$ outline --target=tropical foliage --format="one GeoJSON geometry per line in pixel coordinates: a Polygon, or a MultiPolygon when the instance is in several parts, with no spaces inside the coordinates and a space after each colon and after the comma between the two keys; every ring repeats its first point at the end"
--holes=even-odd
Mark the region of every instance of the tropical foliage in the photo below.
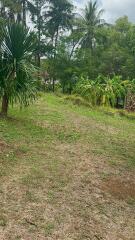
{"type": "Polygon", "coordinates": [[[74,91],[76,94],[80,94],[81,96],[87,100],[93,105],[103,105],[115,107],[124,106],[125,98],[127,94],[127,93],[132,87],[132,90],[135,86],[134,79],[132,82],[128,80],[124,81],[122,80],[120,76],[114,76],[113,78],[100,76],[96,78],[98,79],[92,80],[86,79],[82,77],[81,78],[78,82],[74,91]]]}
{"type": "Polygon", "coordinates": [[[61,92],[69,94],[75,93],[82,96],[93,105],[110,105],[113,107],[124,107],[126,98],[129,93],[134,95],[135,83],[134,85],[135,71],[134,63],[135,61],[135,25],[129,21],[128,16],[120,17],[114,24],[106,23],[103,17],[104,10],[98,6],[98,1],[94,0],[89,0],[82,12],[75,8],[73,4],[70,0],[0,0],[0,25],[1,29],[0,40],[0,63],[1,67],[0,74],[0,93],[3,100],[2,107],[9,102],[13,103],[18,100],[22,104],[26,104],[35,97],[36,91],[35,84],[42,90],[56,91],[58,87],[61,92]],[[29,26],[34,31],[30,33],[29,26]],[[37,80],[38,84],[36,84],[33,75],[37,80]],[[35,74],[35,67],[37,70],[35,74]]]}
{"type": "Polygon", "coordinates": [[[89,1],[85,8],[83,12],[83,15],[78,19],[77,20],[78,26],[77,30],[81,32],[82,32],[82,38],[80,43],[83,48],[88,48],[93,49],[97,37],[97,33],[96,32],[99,27],[104,26],[102,25],[106,22],[102,19],[101,19],[104,9],[98,10],[98,5],[96,0],[95,2],[89,1]]]}
{"type": "Polygon", "coordinates": [[[2,114],[7,115],[8,105],[9,102],[13,104],[18,100],[22,106],[22,104],[26,105],[35,98],[36,94],[36,85],[34,79],[35,68],[30,62],[32,52],[34,48],[34,39],[33,35],[20,24],[12,24],[2,28],[3,38],[1,44],[1,48],[0,71],[0,95],[2,99],[2,114]]]}

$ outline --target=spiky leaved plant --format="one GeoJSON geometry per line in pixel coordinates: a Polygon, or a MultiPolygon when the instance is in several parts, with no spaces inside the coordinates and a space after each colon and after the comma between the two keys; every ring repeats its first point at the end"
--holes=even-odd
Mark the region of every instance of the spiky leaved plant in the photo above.
{"type": "Polygon", "coordinates": [[[2,103],[1,115],[7,116],[8,108],[9,103],[13,103],[18,102],[22,105],[27,105],[35,99],[36,93],[36,80],[34,79],[35,73],[35,68],[30,61],[32,53],[34,49],[35,42],[34,41],[34,35],[27,29],[22,25],[14,23],[2,28],[1,48],[0,53],[0,96],[2,103]]]}

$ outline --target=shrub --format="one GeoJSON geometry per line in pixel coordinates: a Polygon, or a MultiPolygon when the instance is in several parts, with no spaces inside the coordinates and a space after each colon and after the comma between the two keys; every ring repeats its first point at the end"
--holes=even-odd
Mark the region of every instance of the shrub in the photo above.
{"type": "Polygon", "coordinates": [[[75,88],[74,93],[78,94],[86,100],[91,104],[95,106],[98,105],[108,106],[115,107],[124,107],[125,98],[127,94],[128,90],[128,89],[135,88],[135,84],[134,81],[128,81],[130,80],[123,81],[121,77],[119,76],[114,76],[113,78],[100,76],[98,78],[94,80],[89,80],[87,77],[86,79],[82,77],[80,79],[75,88]]]}

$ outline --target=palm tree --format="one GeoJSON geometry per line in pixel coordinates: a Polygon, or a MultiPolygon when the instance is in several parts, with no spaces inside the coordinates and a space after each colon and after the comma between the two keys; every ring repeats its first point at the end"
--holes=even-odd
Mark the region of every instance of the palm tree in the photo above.
{"type": "Polygon", "coordinates": [[[50,4],[49,9],[47,12],[46,16],[47,20],[47,24],[46,25],[49,33],[50,33],[52,40],[54,43],[55,49],[57,46],[58,39],[59,33],[59,31],[66,30],[68,30],[72,28],[73,12],[72,14],[73,6],[68,0],[50,0],[50,4]]]}
{"type": "Polygon", "coordinates": [[[27,11],[32,14],[34,14],[36,11],[36,9],[32,1],[26,0],[0,0],[0,9],[1,17],[5,18],[10,21],[14,20],[14,22],[17,15],[17,22],[22,22],[26,28],[26,15],[27,11]]]}
{"type": "Polygon", "coordinates": [[[34,99],[36,94],[36,90],[34,77],[35,69],[33,65],[30,62],[31,55],[34,49],[35,43],[34,39],[34,35],[27,30],[24,26],[16,23],[14,23],[2,28],[2,32],[3,38],[1,41],[1,45],[0,68],[0,97],[2,100],[2,107],[1,114],[5,116],[7,115],[9,103],[13,103],[18,101],[22,104],[26,105],[30,103],[34,99]]]}
{"type": "MultiPolygon", "coordinates": [[[[20,6],[20,10],[17,15],[17,19],[19,23],[22,22],[26,28],[27,23],[26,22],[27,17],[26,19],[27,12],[31,13],[29,14],[34,14],[36,11],[36,9],[32,1],[26,0],[16,0],[17,4],[20,6]]],[[[13,1],[15,0],[11,0],[9,1],[13,1]]]]}
{"type": "Polygon", "coordinates": [[[0,14],[3,19],[9,22],[12,21],[12,22],[15,21],[15,15],[20,13],[21,9],[21,6],[19,1],[17,0],[0,0],[0,14]]]}
{"type": "Polygon", "coordinates": [[[41,47],[43,33],[45,22],[45,18],[44,9],[46,1],[47,0],[33,0],[33,9],[31,5],[31,8],[32,13],[31,16],[32,16],[31,19],[36,30],[37,41],[36,54],[36,59],[37,65],[40,69],[41,62],[40,60],[41,58],[41,53],[42,45],[41,47]]]}
{"type": "MultiPolygon", "coordinates": [[[[70,30],[72,27],[73,15],[72,10],[73,12],[73,5],[67,0],[49,0],[50,3],[49,8],[49,9],[45,15],[47,20],[46,27],[47,30],[50,35],[51,39],[54,49],[53,61],[55,61],[57,52],[58,39],[59,37],[60,31],[70,30]]],[[[55,80],[53,77],[53,92],[54,90],[55,80]]]]}
{"type": "Polygon", "coordinates": [[[26,12],[29,11],[32,15],[36,13],[37,12],[36,8],[33,3],[33,2],[26,0],[18,0],[21,2],[22,6],[22,17],[23,23],[26,27],[26,12]]]}
{"type": "Polygon", "coordinates": [[[96,38],[96,30],[97,28],[102,26],[104,22],[104,21],[101,17],[104,11],[103,9],[99,10],[98,9],[98,5],[97,0],[93,2],[94,1],[90,0],[85,8],[83,16],[79,17],[79,19],[77,18],[78,31],[82,32],[83,33],[83,37],[81,39],[81,46],[84,48],[88,48],[93,49],[94,41],[96,38]]]}

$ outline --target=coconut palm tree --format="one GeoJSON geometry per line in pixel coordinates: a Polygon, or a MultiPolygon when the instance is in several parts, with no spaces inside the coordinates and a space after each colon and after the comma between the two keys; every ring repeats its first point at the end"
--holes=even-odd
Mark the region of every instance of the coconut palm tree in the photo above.
{"type": "Polygon", "coordinates": [[[27,11],[31,13],[32,15],[36,13],[37,11],[37,10],[32,1],[24,0],[19,0],[20,4],[21,2],[22,8],[22,20],[24,25],[26,26],[26,13],[27,11]]]}
{"type": "Polygon", "coordinates": [[[32,14],[31,15],[31,19],[33,23],[33,25],[36,30],[37,41],[37,45],[35,53],[36,61],[38,67],[40,68],[41,64],[41,62],[42,48],[44,47],[42,43],[43,41],[43,34],[45,22],[45,16],[44,11],[46,0],[33,0],[32,4],[33,4],[30,8],[32,14]]]}
{"type": "Polygon", "coordinates": [[[98,5],[97,0],[93,2],[94,1],[90,0],[86,6],[82,16],[81,15],[78,19],[77,17],[78,32],[79,31],[83,33],[83,35],[81,39],[81,46],[84,48],[88,48],[93,49],[94,43],[94,42],[96,39],[96,29],[104,24],[104,21],[101,17],[104,11],[103,9],[99,10],[98,9],[98,5]]]}
{"type": "Polygon", "coordinates": [[[35,43],[33,34],[21,24],[14,23],[2,28],[1,50],[0,63],[0,97],[2,101],[2,107],[1,114],[5,116],[7,115],[9,103],[13,103],[18,101],[22,104],[26,105],[30,103],[35,97],[36,93],[36,89],[34,77],[35,70],[34,66],[30,63],[31,55],[34,49],[35,43]]]}
{"type": "Polygon", "coordinates": [[[52,40],[54,42],[55,48],[57,45],[59,33],[60,31],[67,30],[71,29],[72,25],[73,15],[72,10],[73,12],[73,5],[67,0],[50,0],[49,3],[50,1],[49,9],[46,14],[47,22],[46,26],[51,36],[52,40]]]}
{"type": "Polygon", "coordinates": [[[21,10],[21,5],[19,1],[17,0],[0,0],[0,15],[2,19],[3,17],[4,21],[9,21],[7,22],[13,21],[11,22],[15,21],[15,15],[19,14],[21,10]]]}
{"type": "MultiPolygon", "coordinates": [[[[55,61],[57,53],[57,48],[59,36],[60,32],[67,30],[69,30],[72,28],[73,14],[73,5],[67,0],[49,0],[50,3],[49,8],[49,9],[45,15],[47,20],[46,23],[46,29],[48,32],[51,38],[52,44],[54,48],[53,61],[55,61]]],[[[55,80],[53,77],[53,92],[54,90],[55,80]]]]}
{"type": "Polygon", "coordinates": [[[15,20],[16,16],[19,23],[22,22],[26,27],[26,13],[28,12],[32,14],[34,14],[36,11],[36,9],[32,1],[26,0],[0,0],[0,9],[1,17],[8,20],[9,21],[15,20]]]}

